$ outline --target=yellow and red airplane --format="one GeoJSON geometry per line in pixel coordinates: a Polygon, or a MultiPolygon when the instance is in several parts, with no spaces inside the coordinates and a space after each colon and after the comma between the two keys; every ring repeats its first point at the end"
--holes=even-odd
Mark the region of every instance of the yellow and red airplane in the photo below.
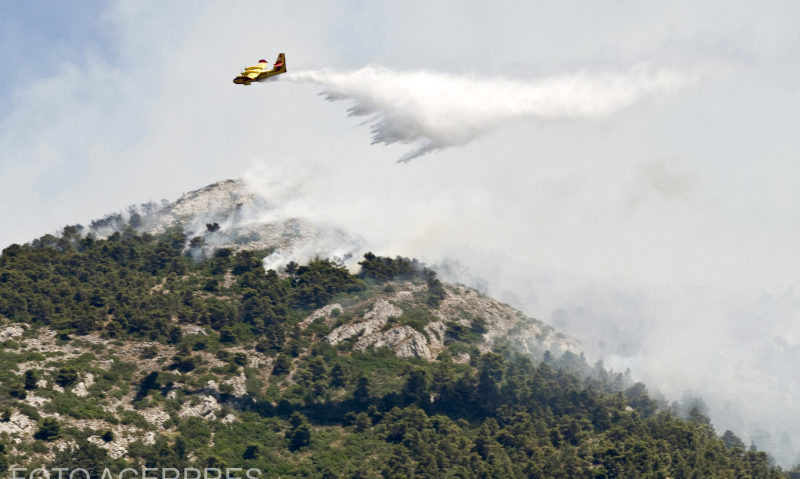
{"type": "Polygon", "coordinates": [[[287,72],[284,52],[280,53],[271,70],[269,69],[267,60],[261,59],[258,64],[258,65],[247,67],[232,81],[236,84],[250,85],[250,83],[262,81],[273,76],[287,72]]]}

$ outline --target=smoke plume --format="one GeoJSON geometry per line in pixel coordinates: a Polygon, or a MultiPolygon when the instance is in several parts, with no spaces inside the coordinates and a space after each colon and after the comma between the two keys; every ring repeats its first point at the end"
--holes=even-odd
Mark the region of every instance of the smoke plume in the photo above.
{"type": "Polygon", "coordinates": [[[531,117],[543,120],[556,120],[594,118],[609,115],[629,106],[648,95],[673,91],[691,82],[691,77],[673,70],[651,68],[645,65],[638,65],[627,71],[591,73],[582,72],[528,80],[517,80],[470,75],[462,76],[426,71],[393,71],[382,67],[372,66],[349,72],[325,70],[300,72],[287,75],[287,80],[316,83],[323,87],[322,95],[329,101],[346,100],[353,102],[348,111],[349,116],[366,118],[365,124],[370,126],[373,144],[414,144],[413,148],[397,161],[405,162],[434,151],[465,144],[502,123],[516,118],[531,117]]]}

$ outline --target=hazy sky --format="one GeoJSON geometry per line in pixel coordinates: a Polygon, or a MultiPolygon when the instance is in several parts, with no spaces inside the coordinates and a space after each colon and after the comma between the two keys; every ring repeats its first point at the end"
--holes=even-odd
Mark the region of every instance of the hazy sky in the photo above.
{"type": "MultiPolygon", "coordinates": [[[[175,199],[182,193],[225,178],[249,177],[264,185],[294,184],[263,193],[287,203],[287,211],[357,231],[376,252],[420,257],[431,263],[459,260],[461,279],[483,284],[494,294],[574,334],[614,366],[627,367],[674,399],[687,390],[706,394],[717,424],[755,438],[763,428],[778,449],[783,424],[794,443],[786,458],[800,450],[800,392],[795,373],[800,365],[800,300],[795,289],[800,262],[800,161],[800,22],[797,2],[640,2],[611,0],[550,2],[380,1],[318,2],[11,2],[0,7],[0,61],[4,65],[0,94],[0,248],[148,200],[175,199]],[[286,51],[289,73],[326,71],[343,76],[368,66],[401,75],[423,71],[445,82],[469,81],[468,87],[453,90],[464,105],[482,106],[502,84],[534,84],[576,74],[591,81],[608,73],[625,75],[638,67],[681,73],[692,80],[679,88],[649,91],[598,117],[549,117],[526,112],[465,132],[467,138],[401,166],[394,162],[415,147],[407,144],[371,145],[374,131],[346,113],[352,102],[324,102],[321,83],[282,81],[241,87],[230,82],[242,66],[286,51]]],[[[416,113],[393,107],[391,96],[369,96],[374,113],[408,120],[416,113]]],[[[437,110],[436,126],[464,120],[462,110],[437,110]]],[[[377,78],[363,86],[379,89],[388,81],[377,78]]],[[[619,92],[634,88],[621,80],[619,92]]]]}

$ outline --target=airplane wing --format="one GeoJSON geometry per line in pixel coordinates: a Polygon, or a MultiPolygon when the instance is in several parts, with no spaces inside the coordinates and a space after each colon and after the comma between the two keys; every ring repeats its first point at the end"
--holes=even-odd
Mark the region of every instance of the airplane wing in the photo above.
{"type": "Polygon", "coordinates": [[[258,77],[264,72],[268,70],[268,61],[261,59],[257,65],[246,67],[244,69],[233,81],[237,84],[242,84],[249,85],[253,81],[258,81],[258,77]]]}

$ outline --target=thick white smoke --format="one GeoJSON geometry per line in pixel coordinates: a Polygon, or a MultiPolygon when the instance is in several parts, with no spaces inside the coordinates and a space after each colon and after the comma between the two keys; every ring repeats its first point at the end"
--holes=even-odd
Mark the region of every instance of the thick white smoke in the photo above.
{"type": "MultiPolygon", "coordinates": [[[[259,221],[300,218],[328,226],[327,230],[274,253],[265,260],[265,267],[277,269],[292,261],[303,263],[316,256],[338,258],[352,267],[368,249],[378,254],[414,256],[435,269],[444,281],[464,283],[528,313],[581,340],[590,361],[602,358],[606,366],[620,372],[630,367],[634,377],[670,401],[679,401],[686,395],[702,397],[719,435],[727,429],[773,455],[782,466],[798,463],[800,385],[796,372],[800,367],[800,299],[794,290],[740,284],[736,271],[714,281],[699,280],[701,268],[692,268],[679,258],[690,254],[686,248],[669,249],[666,245],[689,241],[715,272],[723,266],[705,252],[704,232],[682,232],[670,210],[688,208],[686,203],[699,194],[694,178],[660,160],[639,165],[625,186],[586,194],[552,187],[547,180],[505,181],[502,188],[485,191],[486,173],[468,167],[448,175],[430,174],[452,166],[440,161],[422,168],[399,168],[387,163],[368,168],[369,157],[343,165],[334,158],[318,163],[287,161],[255,162],[244,178],[249,189],[273,206],[259,221]],[[632,237],[631,246],[636,249],[641,270],[621,274],[620,266],[594,265],[587,258],[608,255],[624,237],[632,237]],[[651,217],[643,218],[631,203],[651,212],[658,224],[655,235],[667,238],[663,244],[643,231],[651,217]],[[589,211],[598,204],[615,211],[615,216],[593,222],[577,211],[589,211]],[[652,261],[657,256],[677,267],[674,273],[652,261]],[[647,270],[657,270],[658,277],[646,276],[647,270]],[[572,223],[579,229],[574,234],[566,227],[572,223]],[[531,211],[528,203],[545,205],[531,211]],[[668,201],[671,207],[657,206],[660,201],[668,201]]],[[[500,176],[510,178],[521,169],[517,165],[500,176]]]]}
{"type": "Polygon", "coordinates": [[[317,83],[324,88],[322,93],[329,101],[348,100],[353,103],[348,112],[350,116],[365,116],[372,131],[373,144],[413,143],[416,147],[398,159],[404,163],[430,152],[465,144],[503,122],[522,117],[533,117],[545,120],[592,118],[608,115],[627,107],[649,94],[670,92],[683,87],[692,81],[692,76],[677,71],[651,68],[645,65],[638,65],[627,71],[590,73],[583,72],[529,80],[514,80],[495,77],[488,73],[486,77],[471,75],[463,76],[427,71],[394,71],[381,67],[371,66],[348,72],[326,70],[297,72],[286,76],[286,80],[317,83]]]}

